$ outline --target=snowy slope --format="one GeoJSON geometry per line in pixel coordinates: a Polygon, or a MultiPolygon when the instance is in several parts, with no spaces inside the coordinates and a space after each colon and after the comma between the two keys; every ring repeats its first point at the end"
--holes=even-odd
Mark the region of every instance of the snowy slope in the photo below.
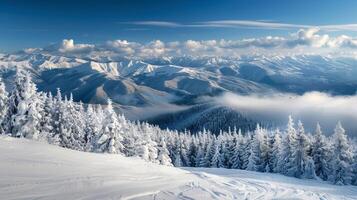
{"type": "Polygon", "coordinates": [[[357,186],[337,186],[312,180],[301,180],[274,174],[269,174],[237,170],[188,168],[181,169],[148,163],[136,158],[127,158],[117,155],[112,155],[78,152],[29,140],[12,138],[0,136],[0,199],[357,199],[357,186]]]}

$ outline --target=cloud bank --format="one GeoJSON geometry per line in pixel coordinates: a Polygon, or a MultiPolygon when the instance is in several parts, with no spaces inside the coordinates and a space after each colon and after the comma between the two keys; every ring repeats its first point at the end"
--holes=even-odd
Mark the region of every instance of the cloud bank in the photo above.
{"type": "Polygon", "coordinates": [[[332,96],[326,93],[314,92],[310,92],[300,96],[291,94],[275,94],[268,96],[261,96],[255,95],[247,96],[243,96],[227,93],[220,97],[216,97],[211,100],[219,104],[231,107],[244,114],[255,118],[261,120],[275,123],[275,125],[280,125],[284,128],[288,115],[292,115],[296,120],[300,119],[306,126],[307,130],[313,130],[317,122],[321,124],[327,134],[331,134],[335,125],[340,120],[347,130],[348,130],[350,135],[357,137],[357,107],[355,106],[357,103],[357,96],[332,96]]]}
{"type": "MultiPolygon", "coordinates": [[[[108,41],[103,44],[77,44],[71,39],[66,39],[61,42],[62,43],[51,45],[37,51],[60,54],[68,54],[81,56],[85,55],[104,56],[137,57],[145,57],[180,56],[239,56],[243,54],[320,54],[325,53],[334,54],[343,52],[347,52],[355,56],[357,45],[357,39],[349,36],[343,35],[333,37],[327,34],[321,34],[320,28],[310,28],[308,29],[301,29],[294,33],[288,35],[284,37],[272,36],[257,38],[249,38],[237,40],[194,40],[166,42],[156,40],[146,43],[141,43],[124,40],[116,40],[108,41]]],[[[164,26],[176,26],[173,24],[160,22],[164,26]]],[[[150,22],[151,25],[157,22],[150,22]]]]}

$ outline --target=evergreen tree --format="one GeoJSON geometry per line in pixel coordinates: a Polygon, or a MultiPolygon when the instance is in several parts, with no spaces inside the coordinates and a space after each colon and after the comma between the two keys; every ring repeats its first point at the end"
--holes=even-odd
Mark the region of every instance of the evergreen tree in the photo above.
{"type": "Polygon", "coordinates": [[[335,129],[333,137],[334,141],[333,142],[334,147],[333,149],[334,153],[333,157],[332,172],[331,181],[336,184],[339,185],[346,185],[351,183],[352,176],[351,167],[353,156],[351,148],[348,142],[347,137],[343,128],[340,122],[338,122],[335,129]]]}
{"type": "Polygon", "coordinates": [[[207,145],[206,138],[206,134],[200,133],[198,135],[198,145],[195,161],[196,165],[194,166],[199,167],[203,167],[202,164],[203,159],[206,151],[206,143],[207,145]]]}
{"type": "Polygon", "coordinates": [[[187,154],[188,160],[189,158],[190,167],[195,167],[197,165],[196,162],[197,159],[196,158],[197,153],[198,149],[198,144],[196,143],[196,139],[194,135],[192,139],[192,140],[189,145],[189,148],[187,154]]]}
{"type": "Polygon", "coordinates": [[[6,123],[6,117],[8,110],[8,94],[5,88],[5,85],[1,78],[0,79],[0,134],[5,134],[6,128],[5,129],[6,123]]]}
{"type": "Polygon", "coordinates": [[[266,143],[263,129],[258,125],[253,136],[252,141],[250,147],[250,154],[248,160],[247,170],[255,171],[259,171],[263,172],[265,170],[266,164],[265,157],[266,159],[266,143]]]}
{"type": "Polygon", "coordinates": [[[112,102],[109,98],[107,107],[105,111],[105,118],[104,123],[105,123],[103,127],[102,134],[97,142],[98,147],[97,151],[109,153],[121,153],[123,150],[122,140],[122,136],[120,135],[120,131],[121,125],[119,124],[117,116],[114,110],[112,104],[112,102]]]}
{"type": "Polygon", "coordinates": [[[205,150],[205,153],[202,158],[200,162],[200,167],[209,167],[211,163],[212,155],[214,140],[213,139],[211,139],[216,137],[212,136],[212,138],[208,136],[208,139],[205,150]]]}
{"type": "Polygon", "coordinates": [[[9,116],[8,129],[11,134],[16,137],[24,137],[29,138],[38,139],[40,132],[41,126],[40,128],[42,103],[40,97],[35,84],[32,81],[29,73],[19,70],[17,70],[14,84],[14,88],[10,96],[9,113],[8,111],[9,116]]]}
{"type": "Polygon", "coordinates": [[[249,161],[250,152],[251,140],[251,136],[249,132],[248,132],[246,136],[240,141],[239,146],[240,146],[239,150],[240,160],[242,161],[240,169],[247,169],[247,168],[249,161]]]}
{"type": "Polygon", "coordinates": [[[87,151],[92,151],[94,147],[93,146],[96,136],[97,136],[102,128],[100,125],[101,124],[98,118],[92,105],[90,104],[89,104],[86,112],[85,113],[81,113],[85,116],[85,121],[84,119],[85,125],[85,131],[84,139],[85,145],[84,150],[87,151]]]}
{"type": "Polygon", "coordinates": [[[303,178],[304,177],[310,179],[316,179],[317,177],[315,171],[315,167],[313,159],[310,156],[306,161],[304,172],[303,178]]]}
{"type": "Polygon", "coordinates": [[[221,152],[221,159],[222,163],[220,167],[223,168],[231,168],[232,164],[231,163],[231,157],[233,156],[234,152],[235,140],[232,134],[230,130],[229,130],[230,132],[224,132],[220,135],[221,139],[221,148],[220,146],[221,152]]]}
{"type": "Polygon", "coordinates": [[[62,138],[61,129],[62,111],[63,105],[61,92],[59,88],[57,88],[57,92],[55,97],[53,99],[52,105],[53,103],[52,109],[48,109],[51,114],[50,113],[52,120],[52,138],[48,141],[50,141],[50,143],[57,145],[62,145],[62,138]]]}
{"type": "Polygon", "coordinates": [[[189,149],[189,145],[187,140],[186,133],[184,133],[182,137],[179,139],[181,140],[180,144],[181,144],[180,148],[181,158],[183,165],[184,166],[190,166],[190,160],[188,154],[189,149]]]}
{"type": "Polygon", "coordinates": [[[309,145],[309,141],[307,139],[304,129],[303,125],[300,120],[298,123],[298,129],[295,140],[292,144],[292,154],[290,160],[288,164],[287,174],[290,176],[294,176],[298,178],[301,178],[304,173],[305,165],[306,160],[307,162],[307,150],[309,145]]]}
{"type": "Polygon", "coordinates": [[[352,173],[353,175],[352,179],[352,183],[353,185],[357,185],[357,145],[355,145],[354,156],[354,161],[352,167],[352,173]]]}
{"type": "Polygon", "coordinates": [[[221,139],[219,136],[215,141],[212,147],[211,153],[212,155],[210,165],[210,167],[219,168],[217,167],[222,167],[223,165],[221,154],[221,139]]]}
{"type": "Polygon", "coordinates": [[[176,142],[176,147],[174,159],[174,166],[177,167],[182,167],[183,165],[182,159],[181,156],[181,142],[179,138],[178,138],[176,142]]]}
{"type": "Polygon", "coordinates": [[[276,130],[276,131],[274,135],[272,147],[270,153],[270,162],[269,160],[270,166],[270,170],[273,172],[278,173],[279,171],[278,162],[279,164],[279,157],[281,150],[281,134],[279,130],[276,130]]]}
{"type": "Polygon", "coordinates": [[[170,166],[172,166],[172,162],[169,156],[169,151],[167,149],[166,143],[164,138],[162,137],[159,145],[158,146],[158,159],[160,163],[160,164],[170,166]]]}
{"type": "Polygon", "coordinates": [[[49,143],[58,145],[59,144],[58,139],[58,137],[55,137],[53,127],[53,125],[52,110],[54,106],[53,103],[53,98],[50,92],[49,94],[43,93],[41,97],[43,99],[42,101],[44,102],[43,107],[43,113],[41,114],[42,118],[41,123],[41,134],[42,138],[49,142],[49,143]]]}
{"type": "Polygon", "coordinates": [[[278,171],[283,174],[288,175],[289,175],[288,169],[293,168],[295,163],[292,162],[292,155],[294,151],[293,146],[295,142],[296,138],[296,130],[294,127],[294,123],[293,119],[290,115],[289,118],[285,134],[283,138],[282,143],[281,150],[279,154],[279,159],[277,167],[278,171]]]}
{"type": "Polygon", "coordinates": [[[61,141],[61,145],[64,147],[73,149],[78,150],[84,150],[86,144],[85,139],[85,132],[84,134],[85,127],[84,116],[83,116],[81,111],[83,108],[81,104],[76,104],[73,102],[73,98],[71,94],[69,101],[66,97],[66,99],[63,103],[61,108],[60,131],[61,141]]]}
{"type": "MultiPolygon", "coordinates": [[[[136,155],[135,148],[136,148],[135,146],[138,140],[138,135],[136,131],[135,127],[131,126],[133,125],[127,125],[129,126],[127,131],[128,135],[127,137],[124,137],[123,141],[124,151],[124,155],[125,155],[129,157],[134,156],[136,155]]],[[[170,154],[171,153],[167,154],[170,155],[170,154]]]]}
{"type": "Polygon", "coordinates": [[[331,172],[330,166],[329,165],[331,158],[331,147],[328,142],[326,138],[322,133],[319,123],[317,123],[316,128],[315,134],[313,138],[312,148],[311,152],[313,161],[314,161],[315,171],[316,175],[322,179],[323,180],[327,180],[331,172]]]}
{"type": "Polygon", "coordinates": [[[235,142],[235,145],[233,149],[233,154],[231,158],[232,168],[235,169],[242,169],[243,162],[242,158],[245,151],[245,149],[242,149],[245,147],[244,140],[244,139],[240,131],[239,132],[234,138],[235,142]]]}
{"type": "Polygon", "coordinates": [[[147,123],[143,123],[140,127],[139,132],[142,135],[139,135],[139,139],[137,142],[136,147],[136,155],[137,155],[143,158],[144,160],[152,162],[158,162],[157,159],[157,154],[158,156],[157,150],[157,146],[156,142],[152,140],[151,136],[152,132],[151,134],[152,129],[150,127],[147,123]]]}

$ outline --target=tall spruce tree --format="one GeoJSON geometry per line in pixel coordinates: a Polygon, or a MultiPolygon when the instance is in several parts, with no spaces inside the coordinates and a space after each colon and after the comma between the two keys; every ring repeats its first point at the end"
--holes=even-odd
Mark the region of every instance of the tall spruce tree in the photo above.
{"type": "Polygon", "coordinates": [[[41,130],[40,124],[42,116],[41,117],[42,102],[39,93],[37,93],[37,89],[35,84],[33,83],[29,72],[26,72],[18,69],[15,76],[14,88],[10,96],[9,107],[9,113],[8,129],[11,134],[16,137],[24,137],[32,139],[38,139],[41,130]]]}
{"type": "Polygon", "coordinates": [[[5,85],[1,78],[0,79],[0,134],[5,134],[6,128],[6,119],[9,105],[8,104],[8,94],[6,90],[5,85]]]}
{"type": "Polygon", "coordinates": [[[345,131],[342,126],[340,122],[338,122],[335,129],[333,137],[333,147],[334,155],[333,153],[332,172],[331,181],[336,184],[339,185],[346,185],[351,183],[352,177],[352,170],[351,166],[353,159],[353,155],[352,150],[347,139],[347,137],[345,131]]]}
{"type": "Polygon", "coordinates": [[[292,117],[290,116],[289,115],[287,127],[282,142],[281,150],[279,154],[279,158],[278,165],[277,167],[279,172],[286,175],[292,175],[290,174],[289,173],[289,169],[294,167],[294,164],[292,160],[292,155],[294,151],[293,146],[295,142],[296,138],[296,130],[294,126],[294,122],[292,117]]]}
{"type": "Polygon", "coordinates": [[[298,123],[298,128],[296,136],[294,141],[292,144],[292,154],[288,164],[287,174],[291,176],[296,176],[294,177],[300,178],[303,176],[306,162],[308,158],[307,155],[307,150],[309,146],[309,142],[305,134],[304,128],[302,123],[300,120],[298,123]]]}
{"type": "Polygon", "coordinates": [[[322,179],[323,180],[328,180],[329,175],[331,174],[331,170],[330,163],[332,158],[331,157],[332,152],[331,151],[331,146],[324,135],[322,133],[319,123],[317,123],[314,137],[313,138],[313,142],[311,146],[312,150],[311,149],[312,158],[314,162],[315,170],[316,175],[322,179]]]}

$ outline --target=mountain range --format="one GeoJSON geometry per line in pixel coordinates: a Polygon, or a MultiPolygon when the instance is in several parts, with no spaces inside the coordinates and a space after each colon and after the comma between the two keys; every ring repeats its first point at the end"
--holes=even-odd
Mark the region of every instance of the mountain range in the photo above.
{"type": "Polygon", "coordinates": [[[205,128],[217,131],[217,126],[224,129],[238,125],[238,128],[249,129],[259,121],[250,118],[237,111],[215,103],[202,97],[216,97],[228,92],[242,95],[280,93],[287,93],[302,94],[309,91],[318,91],[325,92],[335,95],[352,95],[356,93],[357,83],[357,59],[349,57],[336,57],[309,55],[287,56],[265,56],[261,55],[234,57],[166,57],[147,59],[135,58],[81,57],[43,53],[35,53],[18,52],[10,54],[0,54],[0,73],[9,88],[16,67],[30,71],[40,90],[55,93],[59,87],[64,95],[72,93],[75,100],[90,103],[106,104],[107,98],[111,98],[119,112],[124,112],[129,119],[136,120],[145,120],[166,128],[186,129],[196,131],[205,128]],[[221,117],[214,117],[218,113],[221,117]]]}

